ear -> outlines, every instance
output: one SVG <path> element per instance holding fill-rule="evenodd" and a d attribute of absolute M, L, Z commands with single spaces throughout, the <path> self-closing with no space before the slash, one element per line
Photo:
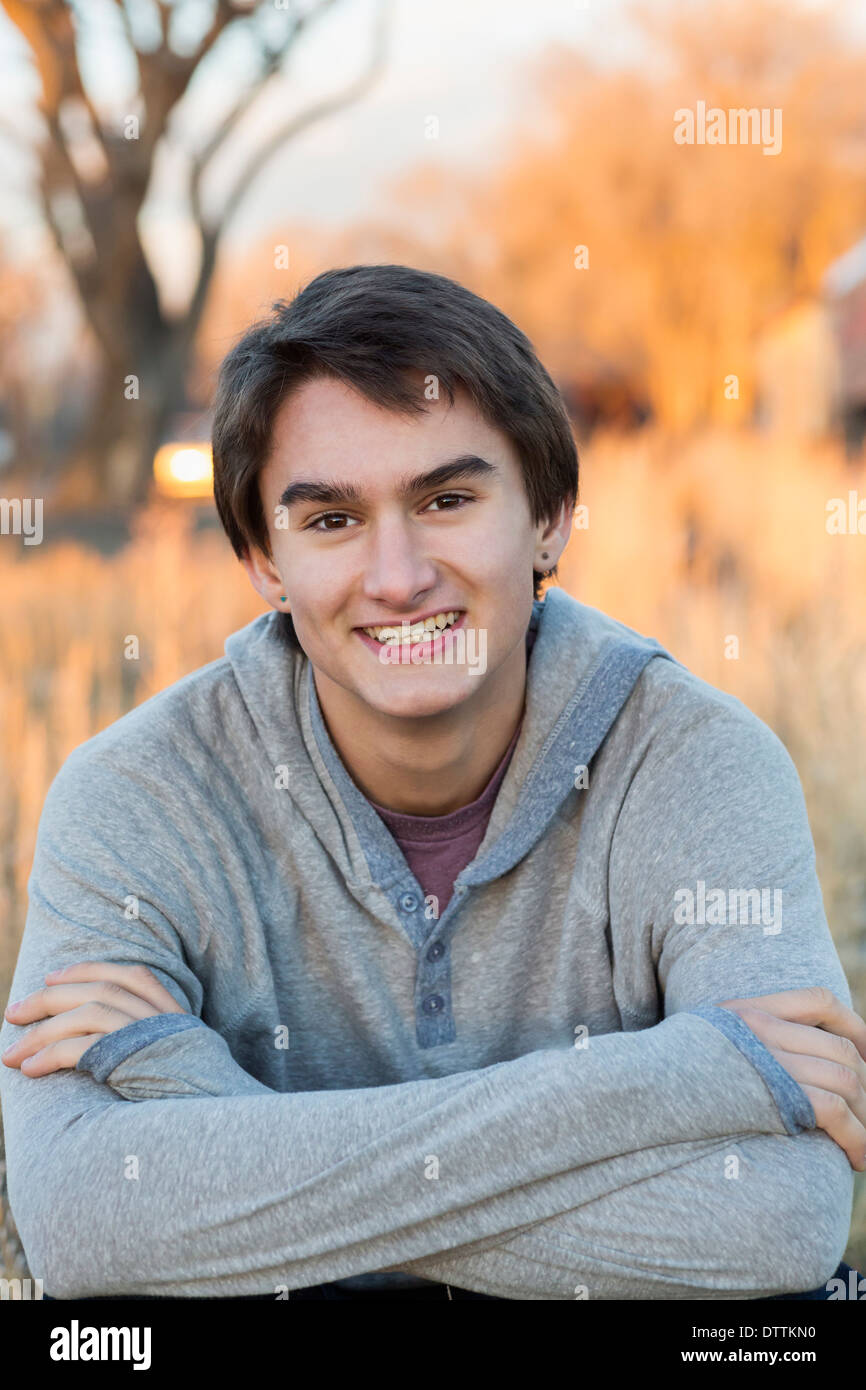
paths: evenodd
<path fill-rule="evenodd" d="M 240 558 L 243 565 L 254 588 L 266 602 L 278 611 L 284 612 L 289 611 L 289 603 L 282 578 L 273 563 L 259 549 L 251 546 Z"/>
<path fill-rule="evenodd" d="M 537 551 L 535 568 L 541 571 L 552 569 L 557 563 L 568 542 L 572 526 L 572 516 L 574 509 L 574 503 L 563 502 L 556 516 L 549 522 L 540 522 L 537 531 Z M 547 558 L 542 554 L 547 551 Z"/>

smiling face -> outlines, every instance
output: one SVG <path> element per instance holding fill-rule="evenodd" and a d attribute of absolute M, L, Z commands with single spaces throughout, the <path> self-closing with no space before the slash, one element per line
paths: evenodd
<path fill-rule="evenodd" d="M 569 518 L 564 510 L 556 528 L 532 520 L 519 462 L 509 437 L 487 424 L 465 392 L 457 390 L 453 408 L 446 399 L 428 402 L 424 414 L 409 416 L 382 409 L 343 382 L 319 376 L 298 387 L 282 405 L 275 418 L 270 455 L 258 478 L 274 563 L 254 549 L 243 562 L 257 591 L 278 611 L 290 611 L 299 642 L 312 663 L 320 690 L 332 681 L 359 708 L 408 719 L 439 714 L 466 701 L 493 697 L 509 663 L 523 662 L 523 645 L 533 603 L 533 570 L 553 567 L 567 539 Z M 460 627 L 477 629 L 475 647 L 468 632 L 463 662 L 455 639 L 454 661 L 382 661 L 379 645 L 363 633 L 365 627 L 394 625 L 458 609 Z M 483 672 L 471 669 L 482 629 L 487 640 Z M 280 505 L 285 519 L 276 525 Z"/>

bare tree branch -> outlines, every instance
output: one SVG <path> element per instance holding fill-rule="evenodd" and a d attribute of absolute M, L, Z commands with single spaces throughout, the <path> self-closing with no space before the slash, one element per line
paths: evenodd
<path fill-rule="evenodd" d="M 186 344 L 190 345 L 194 339 L 202 316 L 216 262 L 219 237 L 215 234 L 204 233 L 202 237 L 202 252 L 196 284 L 185 316 L 181 324 Z"/>
<path fill-rule="evenodd" d="M 214 17 L 210 28 L 204 37 L 195 55 L 196 65 L 208 54 L 222 33 L 234 19 L 248 16 L 256 8 L 257 0 L 250 0 L 241 8 L 233 7 L 228 0 L 217 0 Z"/>
<path fill-rule="evenodd" d="M 129 13 L 124 0 L 112 0 L 120 18 L 128 44 L 134 53 L 137 52 L 134 39 Z"/>
<path fill-rule="evenodd" d="M 223 33 L 248 20 L 258 4 L 258 0 L 217 0 L 212 23 L 197 49 L 187 57 L 177 54 L 168 44 L 164 27 L 162 45 L 153 52 L 137 51 L 140 79 L 140 89 L 145 116 L 142 147 L 149 160 L 157 143 L 165 134 L 172 111 L 184 96 L 193 74 Z"/>
<path fill-rule="evenodd" d="M 190 201 L 197 224 L 203 231 L 203 221 L 200 202 L 201 180 L 211 160 L 237 126 L 243 117 L 259 99 L 273 75 L 280 69 L 285 73 L 285 59 L 294 48 L 300 33 L 335 5 L 339 0 L 321 0 L 320 4 L 313 10 L 301 15 L 296 14 L 290 31 L 282 48 L 268 53 L 258 80 L 249 86 L 242 94 L 193 160 L 190 177 Z"/>
<path fill-rule="evenodd" d="M 58 251 L 78 287 L 80 302 L 88 322 L 107 360 L 115 353 L 118 347 L 111 330 L 111 325 L 104 322 L 97 300 L 93 293 L 92 277 L 69 252 L 64 234 L 55 212 L 50 191 L 49 178 L 43 177 L 37 183 L 44 218 L 53 238 Z"/>
<path fill-rule="evenodd" d="M 129 14 L 124 0 L 112 0 L 120 18 L 129 51 L 135 64 L 140 88 L 141 78 L 140 56 L 136 46 Z"/>
<path fill-rule="evenodd" d="M 75 30 L 72 12 L 61 0 L 36 0 L 31 6 L 19 0 L 1 0 L 7 14 L 29 43 L 42 83 L 42 98 L 40 106 L 52 145 L 79 200 L 82 215 L 95 246 L 100 250 L 100 228 L 89 204 L 88 187 L 80 175 L 61 124 L 60 115 L 63 101 L 74 96 L 84 102 L 97 140 L 110 170 L 109 156 L 100 120 L 84 88 L 78 65 Z M 47 150 L 44 146 L 40 152 L 43 177 L 49 187 L 56 187 L 59 181 Z"/>
<path fill-rule="evenodd" d="M 162 46 L 168 49 L 168 34 L 171 15 L 171 7 L 163 0 L 155 0 L 155 2 L 159 17 L 162 39 Z"/>
<path fill-rule="evenodd" d="M 289 140 L 311 125 L 357 101 L 370 87 L 384 65 L 386 54 L 387 18 L 394 0 L 379 0 L 370 62 L 362 74 L 340 92 L 308 107 L 287 120 L 274 133 L 255 153 L 233 185 L 214 230 L 220 236 L 251 185 L 270 158 Z"/>
<path fill-rule="evenodd" d="M 258 82 L 247 89 L 224 118 L 192 163 L 190 175 L 190 200 L 196 220 L 201 225 L 200 194 L 202 177 L 209 162 L 238 124 L 259 98 L 269 80 L 279 68 L 282 58 L 282 54 L 270 54 Z"/>
<path fill-rule="evenodd" d="M 107 161 L 108 157 L 101 120 L 83 83 L 78 60 L 74 14 L 72 8 L 61 0 L 35 0 L 30 6 L 19 0 L 2 0 L 6 12 L 22 33 L 31 47 L 43 85 L 43 109 L 47 115 L 58 116 L 63 102 L 67 97 L 77 97 L 87 110 L 94 136 L 100 144 Z"/>
<path fill-rule="evenodd" d="M 89 42 L 87 0 L 0 0 L 0 6 L 28 43 L 43 90 L 37 106 L 42 130 L 25 138 L 7 126 L 1 132 L 39 157 L 36 190 L 44 221 L 71 276 L 100 356 L 100 377 L 80 445 L 81 464 L 98 478 L 102 495 L 129 503 L 145 497 L 151 476 L 153 454 L 167 415 L 183 396 L 188 362 L 212 281 L 221 237 L 230 216 L 268 160 L 295 134 L 362 97 L 383 66 L 387 15 L 393 0 L 378 0 L 373 49 L 366 70 L 343 90 L 284 121 L 231 177 L 234 181 L 228 198 L 209 220 L 202 212 L 201 189 L 208 168 L 269 84 L 285 71 L 300 34 L 339 4 L 340 0 L 291 1 L 285 26 L 270 27 L 268 0 L 213 0 L 204 32 L 194 51 L 182 54 L 171 47 L 172 23 L 179 4 L 155 0 L 162 38 L 154 49 L 137 46 L 133 0 L 112 0 L 125 42 L 137 67 L 136 97 L 143 119 L 135 138 L 124 138 L 101 112 L 98 92 L 85 89 L 79 58 Z M 176 319 L 165 315 L 138 229 L 138 214 L 148 195 L 156 146 L 172 136 L 171 119 L 198 68 L 221 40 L 245 29 L 259 43 L 258 74 L 234 99 L 197 151 L 188 156 L 189 203 L 201 237 L 201 253 L 194 288 L 185 313 Z M 143 387 L 139 410 L 125 410 L 117 386 L 128 369 L 140 373 Z M 135 457 L 134 479 L 123 469 L 114 478 L 114 461 L 125 453 Z M 83 161 L 92 137 L 104 158 L 97 167 Z M 86 128 L 71 123 L 73 101 L 86 116 Z M 87 253 L 78 244 L 79 225 L 87 231 Z M 75 210 L 68 222 L 61 197 Z"/>
<path fill-rule="evenodd" d="M 42 88 L 42 109 L 57 110 L 65 93 L 63 65 L 58 48 L 58 31 L 72 26 L 71 14 L 61 0 L 23 0 L 0 0 L 9 19 L 17 27 L 29 46 L 40 77 Z"/>

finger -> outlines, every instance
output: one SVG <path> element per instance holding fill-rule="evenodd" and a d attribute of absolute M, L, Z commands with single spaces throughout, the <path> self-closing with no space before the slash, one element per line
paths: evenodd
<path fill-rule="evenodd" d="M 852 1168 L 861 1172 L 866 1171 L 866 1128 L 856 1120 L 849 1109 L 837 1094 L 806 1084 L 803 1088 L 811 1102 L 818 1124 L 846 1153 Z"/>
<path fill-rule="evenodd" d="M 1 1055 L 5 1065 L 18 1066 L 25 1057 L 32 1056 L 43 1047 L 61 1039 L 92 1033 L 103 1034 L 117 1030 L 135 1020 L 122 1011 L 101 1003 L 90 1002 L 33 1026 Z"/>
<path fill-rule="evenodd" d="M 106 981 L 119 984 L 130 992 L 153 1004 L 159 1012 L 186 1012 L 170 993 L 156 978 L 148 968 L 141 964 L 120 964 L 96 961 L 78 963 L 50 972 L 45 976 L 46 982 L 54 983 Z"/>
<path fill-rule="evenodd" d="M 766 1012 L 790 1021 L 826 1029 L 853 1042 L 862 1058 L 866 1061 L 866 1021 L 823 986 L 810 986 L 796 989 L 747 998 L 725 1001 L 726 1004 L 755 1006 Z"/>
<path fill-rule="evenodd" d="M 785 1069 L 801 1086 L 810 1085 L 836 1095 L 841 1099 L 861 1126 L 866 1126 L 866 1093 L 857 1075 L 849 1068 L 836 1062 L 771 1047 L 770 1051 Z"/>
<path fill-rule="evenodd" d="M 26 1058 L 21 1065 L 22 1073 L 32 1077 L 41 1076 L 62 1069 L 75 1067 L 80 1058 L 89 1047 L 105 1035 L 97 1034 L 60 1040 L 50 1044 L 33 1056 Z"/>
<path fill-rule="evenodd" d="M 134 1018 L 150 1016 L 162 1010 L 118 984 L 102 980 L 97 980 L 92 983 L 47 985 L 27 996 L 6 1011 L 9 1021 L 21 1025 L 70 1010 L 90 1001 L 104 1002 L 126 1011 Z"/>
<path fill-rule="evenodd" d="M 848 1068 L 856 1074 L 862 1086 L 866 1089 L 866 1064 L 855 1045 L 850 1039 L 816 1027 L 780 1019 L 774 1015 L 755 1008 L 743 1008 L 740 1012 L 743 1019 L 762 1041 L 773 1049 L 783 1049 L 788 1052 L 803 1054 L 825 1059 Z"/>

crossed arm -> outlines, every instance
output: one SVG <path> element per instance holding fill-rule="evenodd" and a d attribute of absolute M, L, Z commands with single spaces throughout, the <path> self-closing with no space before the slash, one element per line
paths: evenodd
<path fill-rule="evenodd" d="M 110 1032 L 89 1049 L 89 1067 L 28 1076 L 18 1068 L 0 1067 L 11 1201 L 31 1268 L 59 1298 L 115 1293 L 226 1296 L 297 1287 L 378 1269 L 400 1269 L 505 1297 L 571 1299 L 583 1288 L 591 1298 L 745 1298 L 812 1287 L 831 1276 L 847 1242 L 853 1178 L 846 1154 L 816 1123 L 808 1096 L 735 1013 L 712 1006 L 757 978 L 766 990 L 821 983 L 849 1003 L 845 979 L 822 918 L 809 841 L 792 849 L 785 931 L 770 962 L 755 928 L 735 928 L 740 949 L 733 968 L 721 933 L 665 930 L 658 962 L 667 1016 L 653 1028 L 591 1037 L 588 1048 L 548 1049 L 485 1068 L 440 1078 L 351 1091 L 274 1093 L 238 1066 L 223 1038 L 200 1019 L 192 1004 L 201 994 L 168 923 L 123 921 L 122 904 L 95 899 L 73 921 L 66 913 L 68 872 L 50 821 L 37 844 L 29 913 L 13 988 L 16 999 L 42 986 L 46 970 L 67 961 L 102 960 L 146 966 L 184 1013 L 151 1014 Z M 661 922 L 664 909 L 647 867 L 648 908 Z M 685 850 L 712 881 L 712 862 L 686 843 Z M 733 881 L 757 881 L 747 856 Z M 3 1045 L 23 1034 L 8 1020 L 0 1034 Z M 700 845 L 712 844 L 712 828 L 702 824 Z M 74 1206 L 75 1232 L 62 1218 Z"/>
<path fill-rule="evenodd" d="M 475 1072 L 355 1092 L 273 1093 L 238 1068 L 219 1035 L 200 1023 L 145 1045 L 111 1071 L 112 1089 L 79 1072 L 30 1078 L 13 1071 L 4 1077 L 11 1200 L 30 1263 L 58 1297 L 116 1292 L 224 1296 L 311 1283 L 396 1266 L 510 1298 L 572 1298 L 582 1285 L 591 1297 L 746 1297 L 819 1283 L 835 1268 L 847 1237 L 847 1216 L 837 1199 L 846 1186 L 847 1160 L 826 1135 L 787 1136 L 775 1101 L 750 1061 L 705 1018 L 681 1013 L 644 1032 L 599 1036 L 586 1052 L 546 1050 Z M 610 1104 L 610 1075 L 622 1078 L 621 1105 L 644 1113 L 624 1139 L 620 1109 Z M 75 1233 L 61 1219 L 74 1193 Z M 733 1182 L 724 1173 L 734 1154 L 743 1170 Z M 129 1105 L 119 1097 L 154 1096 Z M 705 1232 L 696 1243 L 689 1223 Z M 48 1103 L 35 1095 L 49 1086 Z"/>
<path fill-rule="evenodd" d="M 840 1222 L 832 1191 L 841 1174 L 840 1151 L 823 1135 L 824 1152 L 818 1163 L 802 1137 L 797 1143 L 770 1133 L 720 1134 L 735 1114 L 720 1112 L 711 1138 L 653 1145 L 527 1183 L 506 1194 L 501 1216 L 490 1196 L 460 1212 L 467 1193 L 463 1177 L 468 1165 L 485 1165 L 480 1190 L 490 1194 L 502 1183 L 492 1163 L 484 1163 L 485 1140 L 520 1148 L 528 1128 L 547 1134 L 548 1098 L 538 1088 L 572 1058 L 564 1051 L 527 1057 L 535 1065 L 518 1075 L 512 1063 L 462 1075 L 464 1094 L 455 1093 L 456 1106 L 439 1105 L 439 1115 L 415 1112 L 409 1151 L 400 1128 L 389 1133 L 386 1117 L 397 1098 L 407 1121 L 406 1091 L 419 1086 L 440 1091 L 439 1083 L 416 1083 L 360 1093 L 332 1093 L 334 1134 L 351 1109 L 374 1100 L 383 1112 L 371 1131 L 391 1152 L 388 1172 L 372 1173 L 359 1202 L 382 1201 L 391 1212 L 389 1221 L 376 1220 L 370 1252 L 384 1239 L 410 1251 L 411 1221 L 399 1232 L 401 1201 L 417 1220 L 423 1176 L 442 1188 L 427 1206 L 429 1230 L 444 1218 L 464 1218 L 455 1228 L 455 1248 L 434 1252 L 440 1237 L 432 1237 L 432 1254 L 388 1266 L 510 1298 L 663 1298 L 756 1297 L 779 1288 L 800 1289 L 826 1279 L 838 1263 L 835 1244 L 844 1245 L 848 1220 Z M 34 1029 L 20 1041 L 31 1076 L 45 1076 L 88 1051 L 91 1073 L 109 1076 L 114 1093 L 143 1103 L 148 1112 L 160 1104 L 169 1134 L 177 1130 L 178 1112 L 164 1112 L 167 1097 L 262 1097 L 310 1102 L 310 1097 L 281 1097 L 239 1069 L 221 1038 L 193 1015 L 181 1012 L 171 995 L 143 966 L 73 966 L 22 1006 L 25 1017 L 49 1007 L 53 1021 L 39 1039 Z M 335 1194 L 327 1214 L 336 1220 L 327 1231 L 310 1207 L 310 1231 L 319 1257 L 286 1259 L 284 1272 L 270 1276 L 293 1287 L 314 1281 L 303 1270 L 324 1269 L 317 1277 L 338 1276 L 354 1253 L 339 1242 L 365 1233 L 359 1214 L 345 1209 L 353 1184 L 359 1183 L 359 1164 L 346 1157 L 348 1168 L 340 1181 L 318 1171 L 315 1177 Z M 620 1048 L 623 1064 L 631 1051 L 646 1069 L 630 1098 L 638 1104 L 652 1094 L 653 1077 L 663 1087 L 663 1073 L 685 1050 L 684 1029 L 669 1030 L 670 1045 Z M 463 1129 L 464 1104 L 480 1117 L 492 1094 L 477 1083 L 489 1079 L 497 1088 L 504 1079 L 509 1089 L 507 1109 L 491 1124 L 478 1123 L 470 1137 L 475 1156 L 462 1155 L 458 1169 L 449 1151 L 448 1129 Z M 124 1292 L 175 1291 L 171 1262 L 162 1267 L 155 1287 L 147 1251 L 131 1243 L 136 1265 L 126 1270 Z M 247 1108 L 242 1140 L 231 1148 L 259 1162 L 273 1157 L 258 1124 L 247 1130 L 255 1109 Z M 472 1240 L 464 1240 L 484 1208 L 484 1226 L 492 1229 L 555 1209 L 556 1216 Z M 188 1269 L 196 1295 L 227 1292 L 228 1268 L 215 1283 L 202 1284 L 195 1257 Z M 241 1243 L 233 1252 L 243 1257 L 243 1272 L 253 1273 L 267 1265 L 267 1243 L 256 1253 Z M 292 1230 L 304 1216 L 303 1181 L 293 1187 L 292 1211 L 283 1213 Z M 662 1028 L 639 1034 L 606 1036 L 630 1044 L 658 1044 Z M 101 988 L 69 981 L 112 981 L 101 1002 L 75 1005 L 75 998 L 97 998 Z M 72 1037 L 72 1026 L 86 1027 L 90 1016 L 107 1032 L 96 1036 Z M 536 1100 L 531 1117 L 512 1104 L 529 1086 Z M 585 1085 L 584 1102 L 596 1081 L 591 1068 L 569 1068 Z M 382 1165 L 386 1147 L 373 1152 L 356 1151 L 364 1165 Z M 732 1016 L 726 1020 L 727 1035 L 752 1048 L 740 1033 L 743 1024 Z M 565 1126 L 572 1121 L 574 1100 L 562 1094 L 558 1103 Z M 676 1023 L 700 1030 L 707 1024 L 697 1015 L 676 1015 Z M 833 1233 L 829 1248 L 809 1243 L 815 1229 Z M 192 1205 L 212 1207 L 205 1177 Z M 805 1003 L 810 991 L 793 991 L 789 1008 Z M 163 1210 L 170 1226 L 178 1227 L 179 1207 Z M 230 1231 L 239 1224 L 223 1208 L 217 1214 Z M 404 1154 L 398 1162 L 402 1191 L 395 1184 L 395 1148 Z M 459 1198 L 450 1214 L 437 1198 Z M 242 1190 L 246 1199 L 262 1189 L 259 1181 Z M 195 1243 L 196 1231 L 181 1229 L 177 1236 Z M 815 1184 L 822 1161 L 828 1185 Z M 785 1006 L 785 995 L 775 995 L 768 1004 Z M 781 1108 L 788 1113 L 787 1095 L 780 1089 Z M 784 1181 L 776 1195 L 770 1192 L 784 1171 Z M 691 1108 L 688 1088 L 677 1096 Z M 221 1259 L 228 1259 L 232 1248 L 221 1244 Z M 864 1032 L 862 1021 L 838 1005 Z M 130 1233 L 117 1213 L 118 1232 Z M 348 1095 L 349 1105 L 338 1104 L 340 1095 Z M 108 1190 L 118 1190 L 117 1172 Z M 417 1145 L 427 1132 L 432 1143 Z M 314 1106 L 306 1105 L 306 1124 Z M 53 1029 L 59 1040 L 46 1041 Z M 426 1147 L 440 1152 L 420 1155 Z M 435 1158 L 436 1173 L 427 1172 Z M 293 1152 L 285 1171 L 291 1173 Z M 808 1192 L 809 1210 L 802 1206 Z"/>

